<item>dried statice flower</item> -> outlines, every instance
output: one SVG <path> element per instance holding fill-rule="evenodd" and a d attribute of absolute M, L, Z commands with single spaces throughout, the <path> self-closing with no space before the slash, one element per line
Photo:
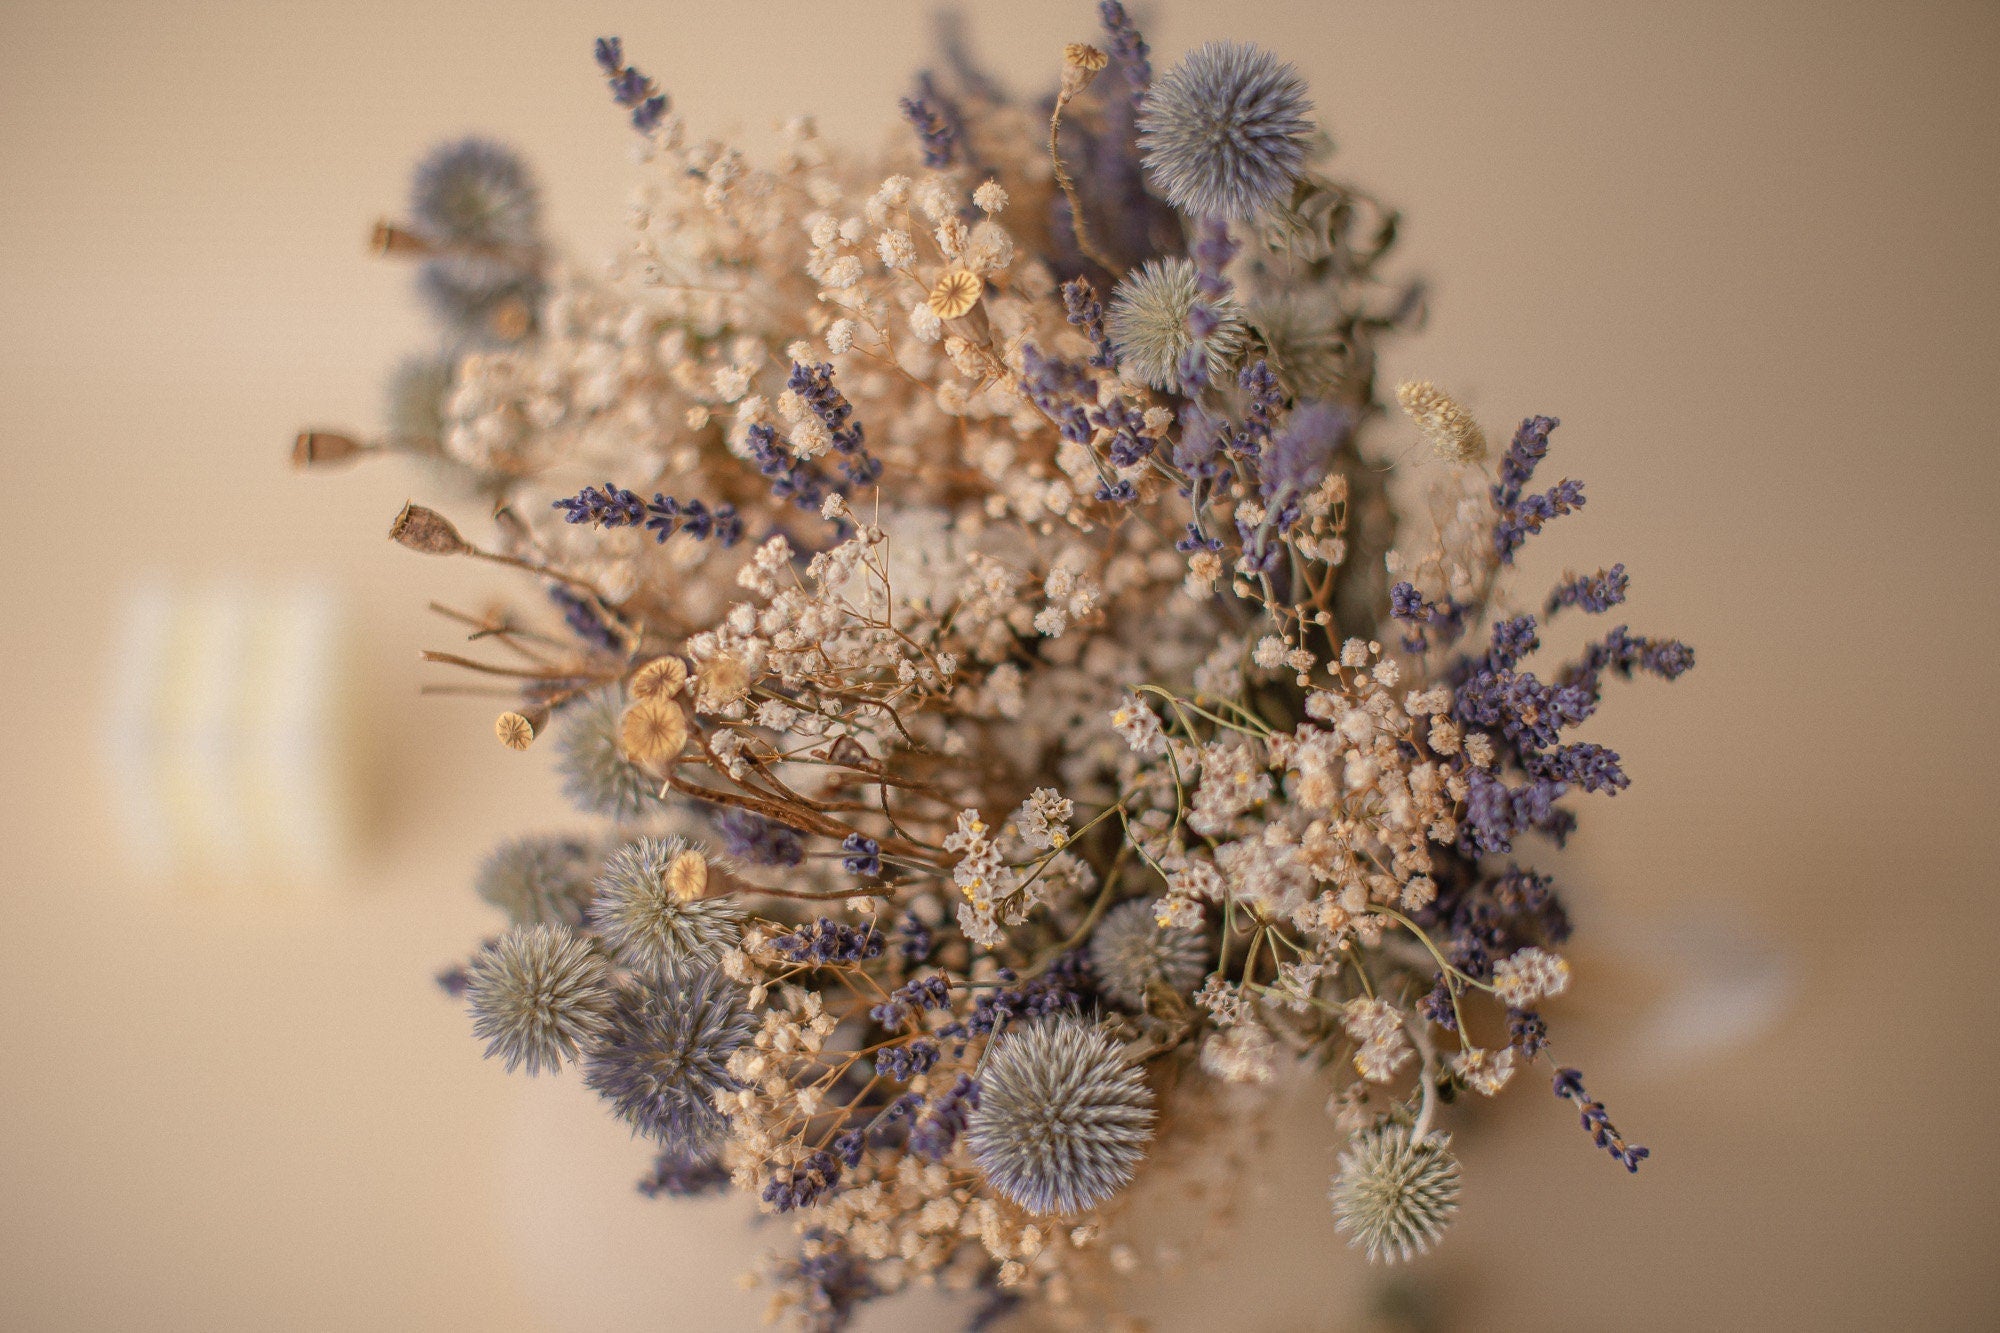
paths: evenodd
<path fill-rule="evenodd" d="M 967 1145 L 988 1181 L 1005 1197 L 1035 1214 L 1069 1214 L 1084 1211 L 1106 1200 L 1128 1184 L 1153 1134 L 1153 1097 L 1140 1071 L 1126 1066 L 1118 1046 L 1100 1030 L 1080 1018 L 1064 1017 L 1009 1029 L 996 1038 L 980 1073 L 980 1099 L 966 1130 Z"/>
<path fill-rule="evenodd" d="M 485 901 L 506 913 L 513 925 L 561 924 L 574 927 L 583 924 L 593 893 L 599 861 L 588 843 L 579 838 L 553 836 L 531 836 L 511 840 L 493 851 L 480 866 L 475 879 L 475 891 Z"/>
<path fill-rule="evenodd" d="M 1303 79 L 1292 66 L 1251 44 L 1213 40 L 1196 49 L 1152 85 L 1139 115 L 1140 141 L 1148 181 L 1173 205 L 1191 216 L 1250 220 L 1287 195 L 1301 170 L 1312 131 L 1311 106 Z"/>
<path fill-rule="evenodd" d="M 1208 971 L 1210 952 L 1206 939 L 1200 932 L 1178 927 L 1161 927 L 1156 920 L 1157 901 L 1135 898 L 1108 911 L 1091 937 L 1090 954 L 1094 978 L 1105 995 L 1132 1010 L 1144 1009 L 1149 989 L 1159 984 L 1182 996 L 1191 995 Z"/>
<path fill-rule="evenodd" d="M 596 882 L 596 894 L 589 916 L 608 947 L 635 966 L 659 971 L 671 965 L 712 964 L 738 940 L 743 912 L 727 899 L 686 895 L 676 871 L 702 859 L 683 839 L 642 837 L 612 852 Z"/>
<path fill-rule="evenodd" d="M 1211 379 L 1220 375 L 1241 351 L 1245 338 L 1240 306 L 1230 297 L 1204 295 L 1194 263 L 1183 259 L 1157 259 L 1128 275 L 1116 287 L 1105 322 L 1120 366 L 1138 380 L 1156 389 L 1172 389 L 1181 383 L 1183 358 L 1193 354 Z M 1200 336 L 1194 331 L 1197 310 L 1208 317 L 1210 328 Z"/>
<path fill-rule="evenodd" d="M 1408 1126 L 1390 1124 L 1359 1134 L 1340 1158 L 1330 1195 L 1338 1229 L 1365 1251 L 1370 1262 L 1406 1262 L 1426 1252 L 1441 1236 L 1458 1210 L 1459 1165 L 1438 1135 L 1416 1140 Z"/>
<path fill-rule="evenodd" d="M 638 821 L 660 809 L 659 781 L 629 759 L 620 747 L 620 734 L 627 701 L 622 690 L 611 686 L 569 705 L 558 717 L 558 766 L 565 795 L 582 810 L 625 822 Z"/>
<path fill-rule="evenodd" d="M 715 1105 L 715 1096 L 738 1086 L 726 1070 L 730 1058 L 750 1037 L 755 1027 L 741 988 L 713 968 L 669 964 L 652 976 L 642 975 L 620 990 L 605 1033 L 586 1061 L 586 1080 L 634 1130 L 678 1153 L 699 1157 L 713 1154 L 724 1136 L 727 1122 Z"/>
<path fill-rule="evenodd" d="M 487 1042 L 486 1057 L 501 1057 L 509 1071 L 522 1067 L 529 1075 L 555 1069 L 595 1042 L 609 1027 L 613 999 L 607 966 L 588 940 L 561 924 L 540 924 L 510 930 L 475 957 L 468 969 L 464 993 L 474 1020 L 474 1035 Z"/>

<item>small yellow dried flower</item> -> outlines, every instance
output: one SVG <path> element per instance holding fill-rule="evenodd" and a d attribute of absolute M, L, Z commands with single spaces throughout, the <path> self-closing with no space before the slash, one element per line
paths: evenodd
<path fill-rule="evenodd" d="M 942 319 L 958 318 L 968 313 L 979 300 L 983 285 L 980 279 L 968 270 L 955 268 L 944 273 L 932 288 L 925 303 Z"/>
<path fill-rule="evenodd" d="M 637 699 L 670 698 L 677 694 L 688 677 L 688 669 L 679 657 L 665 656 L 645 663 L 634 673 L 629 686 L 631 694 Z"/>
<path fill-rule="evenodd" d="M 705 897 L 708 880 L 708 867 L 706 859 L 699 851 L 687 850 L 675 857 L 667 867 L 664 877 L 665 887 L 676 900 L 685 902 Z"/>
<path fill-rule="evenodd" d="M 634 763 L 651 764 L 676 758 L 687 741 L 688 727 L 685 715 L 678 705 L 665 697 L 638 700 L 625 711 L 620 722 L 620 749 Z"/>
<path fill-rule="evenodd" d="M 392 523 L 391 539 L 408 548 L 425 554 L 442 555 L 461 554 L 471 549 L 448 520 L 434 510 L 407 503 Z"/>
<path fill-rule="evenodd" d="M 547 722 L 549 711 L 545 708 L 503 712 L 495 721 L 495 734 L 502 744 L 513 750 L 526 750 L 531 745 Z"/>
<path fill-rule="evenodd" d="M 1395 389 L 1398 402 L 1417 426 L 1431 448 L 1444 460 L 1457 463 L 1474 463 L 1485 456 L 1487 446 L 1483 432 L 1469 412 L 1436 385 L 1428 381 L 1404 382 Z"/>

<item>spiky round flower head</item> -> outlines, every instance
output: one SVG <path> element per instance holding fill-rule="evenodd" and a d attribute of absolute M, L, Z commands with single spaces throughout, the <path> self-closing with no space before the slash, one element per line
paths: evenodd
<path fill-rule="evenodd" d="M 580 926 L 593 895 L 598 863 L 588 844 L 579 839 L 559 836 L 528 836 L 505 843 L 490 853 L 477 872 L 474 888 L 482 899 L 506 913 L 512 924 L 526 926 L 547 923 Z"/>
<path fill-rule="evenodd" d="M 1263 355 L 1289 395 L 1295 398 L 1335 399 L 1340 385 L 1346 347 L 1338 332 L 1339 315 L 1323 297 L 1308 293 L 1284 293 L 1252 303 L 1247 318 L 1254 335 L 1263 347 Z"/>
<path fill-rule="evenodd" d="M 519 343 L 534 331 L 544 288 L 537 273 L 521 270 L 491 271 L 484 261 L 466 261 L 455 258 L 437 258 L 426 262 L 418 275 L 418 290 L 435 315 L 458 338 L 473 346 L 504 347 Z"/>
<path fill-rule="evenodd" d="M 1338 1230 L 1350 1234 L 1352 1243 L 1365 1249 L 1369 1261 L 1407 1261 L 1424 1253 L 1438 1240 L 1456 1212 L 1459 1189 L 1459 1167 L 1442 1136 L 1433 1134 L 1421 1142 L 1414 1141 L 1409 1126 L 1388 1124 L 1357 1134 L 1340 1158 L 1330 1193 Z"/>
<path fill-rule="evenodd" d="M 445 428 L 445 399 L 451 388 L 455 367 L 453 358 L 442 356 L 417 356 L 404 359 L 391 374 L 386 386 L 387 440 L 392 447 L 409 451 L 433 454 L 441 452 Z"/>
<path fill-rule="evenodd" d="M 1200 932 L 1179 927 L 1160 927 L 1156 919 L 1156 901 L 1136 898 L 1114 908 L 1103 917 L 1089 943 L 1092 968 L 1100 990 L 1116 1002 L 1132 1010 L 1143 1010 L 1149 986 L 1162 983 L 1184 997 L 1192 994 L 1207 972 L 1209 954 L 1206 939 Z"/>
<path fill-rule="evenodd" d="M 711 967 L 669 965 L 652 978 L 643 976 L 621 990 L 611 1014 L 609 1030 L 586 1060 L 586 1083 L 607 1100 L 634 1129 L 673 1150 L 696 1158 L 712 1154 L 724 1138 L 726 1119 L 714 1104 L 715 1095 L 739 1086 L 726 1070 L 730 1056 L 749 1038 L 755 1027 L 741 988 Z"/>
<path fill-rule="evenodd" d="M 558 770 L 562 777 L 564 792 L 578 808 L 622 821 L 635 821 L 660 810 L 659 781 L 626 758 L 619 746 L 622 717 L 627 701 L 621 687 L 609 686 L 565 708 L 560 715 Z"/>
<path fill-rule="evenodd" d="M 1181 382 L 1180 365 L 1183 354 L 1199 346 L 1209 378 L 1216 378 L 1239 353 L 1245 340 L 1241 307 L 1231 296 L 1203 296 L 1194 263 L 1181 257 L 1150 260 L 1135 273 L 1128 274 L 1115 289 L 1107 317 L 1108 333 L 1122 366 L 1151 387 L 1164 390 L 1176 388 Z M 1198 303 L 1204 306 L 1214 325 L 1205 338 L 1198 339 L 1189 324 Z"/>
<path fill-rule="evenodd" d="M 436 147 L 418 164 L 413 177 L 410 206 L 413 229 L 434 246 L 497 251 L 530 251 L 538 242 L 539 203 L 536 187 L 524 160 L 510 149 L 487 139 L 470 138 Z"/>
<path fill-rule="evenodd" d="M 684 839 L 641 837 L 611 854 L 597 880 L 597 892 L 589 915 L 598 934 L 620 957 L 639 967 L 657 970 L 671 964 L 712 964 L 738 940 L 742 911 L 726 899 L 684 895 L 685 874 L 675 874 L 676 863 L 692 850 Z"/>
<path fill-rule="evenodd" d="M 523 1065 L 530 1075 L 557 1068 L 607 1031 L 614 1000 L 607 964 L 588 941 L 564 924 L 541 924 L 511 929 L 473 959 L 468 969 L 466 994 L 477 1037 L 487 1040 L 486 1057 L 501 1056 L 510 1072 Z"/>
<path fill-rule="evenodd" d="M 1300 171 L 1313 127 L 1305 82 L 1294 68 L 1254 45 L 1214 40 L 1195 50 L 1150 87 L 1139 114 L 1140 146 L 1148 182 L 1169 202 L 1189 216 L 1250 220 L 1287 194 Z"/>
<path fill-rule="evenodd" d="M 987 1180 L 1003 1195 L 1034 1214 L 1069 1214 L 1095 1207 L 1129 1183 L 1153 1133 L 1153 1096 L 1140 1071 L 1125 1064 L 1118 1044 L 1098 1028 L 1073 1014 L 1004 1030 L 987 1052 L 979 1078 L 979 1100 L 966 1129 L 966 1143 Z"/>

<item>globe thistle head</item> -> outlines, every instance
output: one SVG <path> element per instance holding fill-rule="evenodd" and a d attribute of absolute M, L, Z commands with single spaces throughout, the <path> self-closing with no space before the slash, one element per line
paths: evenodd
<path fill-rule="evenodd" d="M 966 1143 L 987 1180 L 1003 1195 L 1034 1214 L 1069 1214 L 1095 1207 L 1129 1183 L 1153 1133 L 1153 1097 L 1140 1071 L 1125 1064 L 1119 1045 L 1099 1029 L 1073 1014 L 1004 1030 L 987 1051 L 979 1077 L 979 1100 L 966 1129 Z"/>
<path fill-rule="evenodd" d="M 471 346 L 503 347 L 519 343 L 534 331 L 544 286 L 539 276 L 531 271 L 499 267 L 486 260 L 441 257 L 428 260 L 418 273 L 418 292 L 438 319 L 460 340 Z"/>
<path fill-rule="evenodd" d="M 444 402 L 452 386 L 455 368 L 454 359 L 444 356 L 417 356 L 404 359 L 393 371 L 384 389 L 388 444 L 400 449 L 433 454 L 441 452 L 446 427 Z"/>
<path fill-rule="evenodd" d="M 1108 332 L 1122 368 L 1155 389 L 1169 390 L 1180 386 L 1182 357 L 1194 350 L 1210 379 L 1217 378 L 1240 352 L 1245 342 L 1241 307 L 1232 297 L 1203 295 L 1196 266 L 1185 258 L 1153 259 L 1118 283 L 1107 316 Z M 1204 309 L 1203 322 L 1212 325 L 1205 337 L 1197 337 L 1190 323 L 1198 305 Z"/>
<path fill-rule="evenodd" d="M 1338 314 L 1324 298 L 1309 294 L 1284 293 L 1252 303 L 1247 318 L 1255 339 L 1262 344 L 1264 357 L 1286 391 L 1292 397 L 1331 400 L 1338 396 L 1347 348 L 1337 329 Z"/>
<path fill-rule="evenodd" d="M 726 1070 L 729 1058 L 753 1033 L 755 1025 L 741 988 L 712 967 L 669 965 L 652 977 L 641 976 L 619 993 L 606 1034 L 587 1057 L 585 1082 L 609 1102 L 634 1130 L 693 1160 L 713 1155 L 725 1136 L 726 1119 L 714 1104 L 716 1094 L 739 1086 Z"/>
<path fill-rule="evenodd" d="M 1439 1134 L 1417 1142 L 1406 1125 L 1386 1124 L 1358 1134 L 1340 1158 L 1330 1193 L 1338 1230 L 1350 1235 L 1352 1243 L 1365 1249 L 1369 1261 L 1407 1261 L 1426 1252 L 1442 1235 L 1458 1208 L 1459 1166 Z"/>
<path fill-rule="evenodd" d="M 1099 989 L 1112 1000 L 1132 1010 L 1144 1010 L 1148 987 L 1162 983 L 1183 996 L 1190 995 L 1207 973 L 1210 953 L 1203 933 L 1181 927 L 1160 927 L 1155 916 L 1155 901 L 1135 898 L 1108 911 L 1089 942 L 1092 967 Z"/>
<path fill-rule="evenodd" d="M 476 956 L 468 967 L 465 992 L 477 1037 L 487 1040 L 486 1057 L 500 1056 L 510 1072 L 523 1065 L 530 1075 L 554 1069 L 589 1046 L 609 1028 L 614 999 L 608 966 L 587 940 L 565 925 L 548 923 L 512 928 Z"/>
<path fill-rule="evenodd" d="M 556 836 L 528 836 L 505 843 L 489 854 L 476 873 L 475 887 L 479 897 L 507 914 L 512 924 L 526 926 L 547 923 L 581 926 L 592 898 L 598 862 L 589 845 L 580 839 Z"/>
<path fill-rule="evenodd" d="M 596 895 L 590 911 L 591 923 L 606 944 L 634 966 L 655 970 L 676 964 L 712 964 L 738 940 L 742 911 L 726 899 L 688 896 L 684 877 L 675 865 L 692 851 L 685 839 L 641 837 L 611 854 L 596 881 Z"/>
<path fill-rule="evenodd" d="M 523 158 L 505 146 L 476 137 L 437 146 L 420 161 L 413 176 L 410 209 L 413 229 L 434 246 L 504 251 L 529 251 L 538 243 L 539 204 L 536 186 Z"/>
<path fill-rule="evenodd" d="M 610 685 L 566 707 L 560 715 L 562 722 L 557 739 L 559 754 L 557 765 L 566 796 L 581 809 L 629 823 L 660 810 L 659 781 L 626 758 L 619 745 L 622 716 L 627 702 L 623 689 Z"/>
<path fill-rule="evenodd" d="M 1294 68 L 1254 45 L 1216 40 L 1196 49 L 1150 87 L 1138 116 L 1140 149 L 1148 182 L 1169 202 L 1188 215 L 1243 220 L 1254 218 L 1289 192 L 1303 164 L 1313 127 L 1305 82 Z"/>

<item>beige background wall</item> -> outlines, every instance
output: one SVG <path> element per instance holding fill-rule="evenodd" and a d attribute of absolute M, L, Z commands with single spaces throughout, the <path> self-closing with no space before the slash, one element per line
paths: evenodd
<path fill-rule="evenodd" d="M 876 134 L 925 38 L 919 4 L 57 3 L 10 0 L 0 24 L 0 717 L 0 1326 L 35 1330 L 754 1328 L 758 1306 L 730 1278 L 757 1246 L 728 1203 L 678 1210 L 630 1195 L 643 1156 L 569 1084 L 503 1078 L 428 979 L 489 926 L 466 885 L 480 852 L 505 829 L 562 820 L 547 773 L 492 746 L 480 705 L 415 697 L 425 597 L 491 585 L 394 551 L 379 534 L 420 479 L 392 468 L 299 479 L 282 462 L 301 422 L 375 424 L 379 374 L 425 337 L 403 273 L 361 254 L 368 222 L 401 201 L 407 164 L 435 138 L 477 128 L 517 142 L 542 170 L 554 230 L 585 255 L 617 243 L 629 139 L 589 65 L 589 38 L 610 31 L 710 130 L 814 110 L 837 137 Z M 1590 1149 L 1565 1108 L 1528 1086 L 1468 1136 L 1468 1212 L 1426 1277 L 1455 1328 L 1977 1328 L 1995 1322 L 1995 692 L 1996 318 L 2000 318 L 2000 11 L 1988 3 L 1450 4 L 1165 3 L 1148 28 L 1161 60 L 1216 34 L 1273 45 L 1308 72 L 1346 171 L 1407 208 L 1409 259 L 1436 279 L 1433 327 L 1390 367 L 1458 385 L 1494 427 L 1534 410 L 1562 416 L 1557 466 L 1590 482 L 1590 508 L 1547 538 L 1523 581 L 1621 559 L 1634 571 L 1633 621 L 1695 642 L 1701 666 L 1677 687 L 1633 686 L 1602 728 L 1637 776 L 1559 862 L 1588 941 L 1564 1049 L 1657 1160 L 1632 1180 Z M 317 890 L 259 871 L 158 880 L 125 866 L 100 763 L 104 691 L 122 589 L 147 570 L 181 580 L 320 581 L 357 612 L 351 704 L 370 815 L 349 871 Z M 1325 1151 L 1301 1129 L 1274 1144 L 1272 1192 L 1243 1215 L 1239 1247 L 1259 1256 L 1176 1290 L 1159 1327 L 1290 1333 L 1348 1317 L 1365 1279 L 1336 1249 L 1316 1191 Z M 1083 0 L 979 6 L 971 28 L 1017 87 L 1038 82 L 1093 21 Z M 1690 974 L 1728 1022 L 1672 1007 Z M 892 1310 L 863 1327 L 947 1327 Z"/>

